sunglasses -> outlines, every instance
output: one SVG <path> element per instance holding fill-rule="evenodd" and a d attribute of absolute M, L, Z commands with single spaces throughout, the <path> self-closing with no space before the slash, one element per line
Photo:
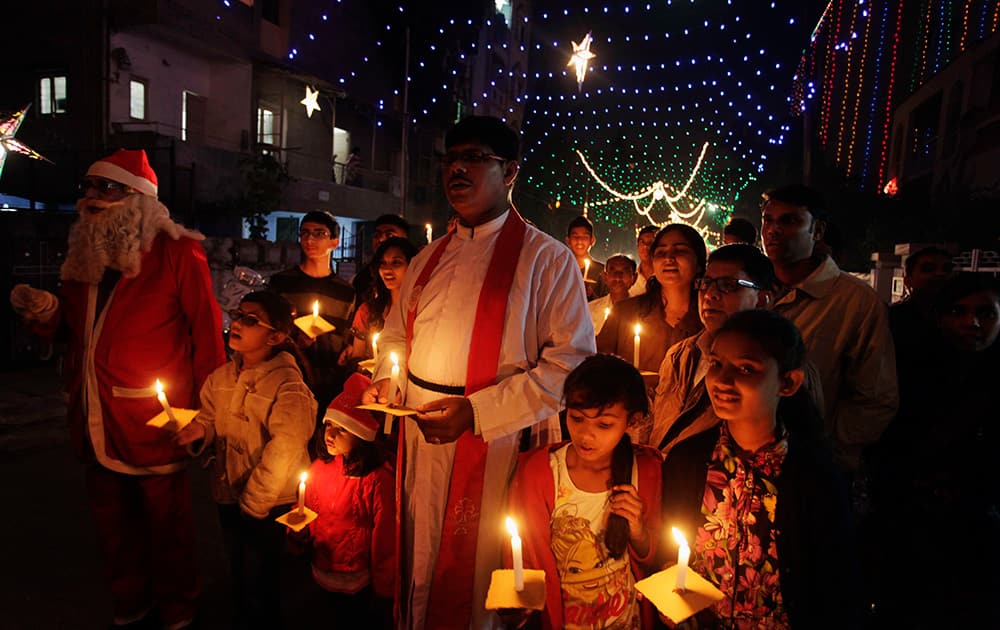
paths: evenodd
<path fill-rule="evenodd" d="M 276 331 L 277 329 L 271 325 L 263 321 L 256 315 L 250 313 L 246 313 L 238 309 L 232 309 L 227 311 L 228 314 L 232 323 L 234 323 L 242 321 L 244 326 L 253 327 L 259 325 L 269 330 Z"/>
<path fill-rule="evenodd" d="M 709 278 L 703 277 L 695 280 L 694 284 L 696 289 L 701 292 L 707 292 L 713 283 L 721 293 L 726 294 L 732 293 L 741 288 L 749 288 L 759 290 L 763 288 L 754 283 L 743 279 L 730 277 Z"/>
<path fill-rule="evenodd" d="M 105 179 L 99 179 L 84 178 L 79 182 L 78 189 L 80 194 L 85 194 L 88 190 L 92 189 L 96 190 L 99 194 L 106 194 L 110 192 L 124 192 L 128 190 L 128 186 L 117 182 Z"/>
<path fill-rule="evenodd" d="M 450 152 L 439 156 L 440 163 L 445 166 L 450 166 L 457 162 L 461 162 L 467 165 L 476 165 L 486 163 L 493 160 L 497 160 L 504 163 L 506 159 L 497 155 L 483 152 L 471 151 L 465 152 Z"/>

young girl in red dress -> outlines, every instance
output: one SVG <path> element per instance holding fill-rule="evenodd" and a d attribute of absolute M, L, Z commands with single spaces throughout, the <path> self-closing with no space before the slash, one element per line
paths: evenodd
<path fill-rule="evenodd" d="M 395 579 L 398 572 L 395 549 L 395 493 L 394 474 L 378 441 L 380 428 L 369 412 L 355 408 L 361 403 L 361 394 L 371 381 L 357 372 L 347 380 L 343 392 L 334 399 L 325 413 L 324 430 L 318 437 L 317 451 L 320 457 L 310 466 L 305 505 L 319 515 L 302 533 L 289 532 L 290 544 L 294 551 L 310 545 L 312 553 L 312 574 L 316 583 L 326 594 L 323 605 L 338 628 L 391 628 Z"/>
<path fill-rule="evenodd" d="M 599 354 L 586 359 L 566 378 L 564 393 L 570 442 L 542 447 L 522 455 L 510 491 L 510 509 L 521 530 L 525 568 L 545 569 L 547 601 L 540 620 L 544 628 L 641 628 L 643 616 L 633 583 L 645 575 L 656 550 L 660 505 L 660 457 L 657 450 L 633 445 L 625 429 L 639 421 L 649 410 L 643 379 L 633 366 L 616 356 Z"/>

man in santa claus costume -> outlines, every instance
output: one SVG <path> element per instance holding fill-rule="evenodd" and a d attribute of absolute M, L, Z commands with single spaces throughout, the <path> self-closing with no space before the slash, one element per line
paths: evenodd
<path fill-rule="evenodd" d="M 173 222 L 166 208 L 157 200 L 157 179 L 143 150 L 120 150 L 90 166 L 82 182 L 77 207 L 80 217 L 70 231 L 67 256 L 61 270 L 61 297 L 20 284 L 11 292 L 11 303 L 35 332 L 43 336 L 65 335 L 69 349 L 65 362 L 69 423 L 73 443 L 86 464 L 86 484 L 111 587 L 115 628 L 183 628 L 193 624 L 198 584 L 195 562 L 195 531 L 185 449 L 174 442 L 173 432 L 145 425 L 162 410 L 153 384 L 160 379 L 172 407 L 196 408 L 199 391 L 206 376 L 225 361 L 219 309 L 214 299 L 206 256 L 199 241 L 205 237 Z"/>

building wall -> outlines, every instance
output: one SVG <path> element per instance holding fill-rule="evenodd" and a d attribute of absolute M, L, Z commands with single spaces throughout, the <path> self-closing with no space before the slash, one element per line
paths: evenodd
<path fill-rule="evenodd" d="M 912 96 L 901 103 L 895 112 L 890 143 L 890 176 L 897 178 L 901 190 L 916 187 L 923 194 L 949 194 L 957 191 L 971 193 L 982 191 L 1000 193 L 1000 173 L 996 169 L 1000 155 L 1000 82 L 994 79 L 1000 76 L 1000 33 L 958 58 L 918 89 Z"/>
<path fill-rule="evenodd" d="M 194 143 L 230 151 L 246 150 L 246 136 L 249 132 L 252 71 L 251 63 L 225 60 L 196 54 L 170 42 L 136 33 L 113 33 L 110 39 L 110 50 L 123 49 L 131 65 L 113 64 L 109 89 L 110 120 L 112 129 L 129 131 L 150 130 L 167 137 L 182 138 L 183 93 L 187 91 L 204 99 L 203 133 L 188 133 L 188 140 Z M 146 120 L 138 121 L 130 117 L 130 82 L 133 78 L 147 81 Z M 189 116 L 188 131 L 196 131 L 198 126 L 194 119 L 195 105 L 192 98 L 188 108 Z"/>

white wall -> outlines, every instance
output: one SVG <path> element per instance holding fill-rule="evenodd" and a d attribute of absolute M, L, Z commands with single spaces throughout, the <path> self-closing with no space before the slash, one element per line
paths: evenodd
<path fill-rule="evenodd" d="M 111 123 L 122 123 L 125 131 L 151 130 L 165 136 L 181 137 L 182 94 L 185 90 L 207 98 L 204 145 L 231 151 L 239 151 L 242 132 L 249 130 L 251 122 L 251 90 L 252 68 L 250 64 L 196 54 L 151 37 L 130 33 L 114 33 L 111 37 L 110 49 L 123 48 L 131 62 L 131 67 L 118 68 L 112 60 L 109 98 Z M 147 84 L 147 116 L 145 125 L 129 117 L 129 86 L 131 78 L 144 79 Z"/>

